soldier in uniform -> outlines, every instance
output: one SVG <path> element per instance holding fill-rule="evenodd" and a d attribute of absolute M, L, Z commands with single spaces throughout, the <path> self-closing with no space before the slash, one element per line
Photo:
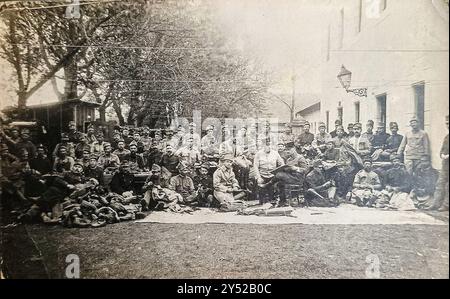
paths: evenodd
<path fill-rule="evenodd" d="M 216 154 L 218 154 L 218 145 L 215 137 L 214 136 L 214 130 L 212 126 L 208 126 L 206 129 L 206 134 L 201 140 L 201 154 L 205 155 L 207 157 L 212 157 Z"/>
<path fill-rule="evenodd" d="M 146 161 L 147 165 L 146 168 L 151 169 L 153 164 L 157 164 L 158 165 L 158 167 L 161 162 L 162 156 L 163 154 L 157 139 L 153 139 L 150 147 L 145 153 L 146 157 Z"/>
<path fill-rule="evenodd" d="M 310 133 L 310 125 L 307 121 L 304 125 L 303 129 L 303 133 L 298 136 L 295 141 L 295 146 L 299 154 L 300 153 L 306 153 L 311 149 L 311 145 L 314 140 L 314 134 Z"/>
<path fill-rule="evenodd" d="M 389 134 L 385 132 L 385 124 L 381 122 L 379 122 L 377 126 L 377 130 L 374 136 L 373 135 L 372 146 L 372 150 L 373 152 L 371 157 L 373 161 L 382 160 L 388 160 L 390 156 L 386 156 L 388 157 L 382 155 L 387 145 L 387 141 L 390 136 Z"/>
<path fill-rule="evenodd" d="M 292 133 L 292 125 L 289 123 L 288 122 L 285 126 L 285 129 L 281 136 L 279 141 L 284 144 L 288 143 L 293 142 L 295 141 L 295 137 Z"/>
<path fill-rule="evenodd" d="M 235 200 L 242 198 L 242 193 L 240 189 L 239 185 L 232 168 L 233 158 L 232 154 L 223 154 L 220 159 L 220 164 L 217 170 L 214 172 L 213 177 L 214 197 L 218 200 L 222 209 L 225 210 L 231 206 Z"/>
<path fill-rule="evenodd" d="M 350 138 L 354 136 L 353 125 L 353 123 L 349 123 L 347 126 L 347 138 Z"/>
<path fill-rule="evenodd" d="M 193 179 L 195 188 L 197 189 L 197 195 L 198 193 L 197 201 L 200 207 L 210 207 L 213 202 L 213 179 L 209 172 L 210 167 L 208 162 L 204 162 L 198 169 L 198 173 Z"/>
<path fill-rule="evenodd" d="M 117 149 L 112 153 L 114 154 L 119 157 L 119 158 L 121 162 L 123 161 L 125 156 L 129 154 L 130 154 L 130 150 L 126 148 L 126 145 L 124 140 L 119 140 L 117 143 Z"/>
<path fill-rule="evenodd" d="M 321 122 L 318 124 L 319 133 L 317 133 L 312 143 L 313 147 L 317 148 L 318 149 L 323 153 L 325 152 L 327 145 L 326 145 L 328 141 L 332 140 L 332 138 L 330 134 L 326 132 L 326 127 L 325 123 Z"/>
<path fill-rule="evenodd" d="M 380 192 L 382 188 L 381 182 L 378 175 L 372 170 L 372 161 L 369 159 L 364 159 L 364 168 L 357 173 L 354 179 L 351 199 L 352 203 L 356 204 L 360 206 L 373 206 L 378 199 Z"/>
<path fill-rule="evenodd" d="M 102 187 L 104 184 L 104 175 L 103 168 L 98 165 L 98 158 L 95 154 L 91 154 L 89 158 L 89 162 L 87 166 L 85 167 L 84 172 L 85 176 L 88 178 L 93 178 L 97 180 Z"/>
<path fill-rule="evenodd" d="M 108 168 L 118 168 L 120 165 L 120 160 L 118 156 L 112 153 L 111 154 L 112 149 L 111 144 L 106 142 L 103 147 L 104 148 L 104 152 L 98 159 L 98 165 L 104 169 L 105 170 Z"/>
<path fill-rule="evenodd" d="M 373 141 L 374 133 L 373 135 L 374 121 L 372 120 L 368 120 L 366 126 L 366 132 L 365 132 L 361 135 L 364 136 L 366 138 L 372 143 Z"/>
<path fill-rule="evenodd" d="M 180 161 L 178 156 L 176 154 L 175 156 L 175 151 L 172 145 L 167 143 L 165 152 L 162 156 L 161 160 L 162 174 L 164 178 L 168 179 L 174 175 L 178 174 L 178 169 L 177 167 Z"/>
<path fill-rule="evenodd" d="M 326 178 L 324 167 L 321 160 L 315 160 L 313 163 L 313 169 L 306 176 L 305 181 L 306 189 L 305 198 L 308 202 L 308 205 L 317 206 L 335 206 L 338 204 L 335 200 L 336 188 L 333 181 Z"/>
<path fill-rule="evenodd" d="M 79 143 L 82 133 L 78 131 L 77 130 L 75 121 L 69 121 L 67 135 L 69 139 L 69 142 L 75 144 Z"/>
<path fill-rule="evenodd" d="M 54 160 L 53 169 L 54 172 L 58 173 L 62 173 L 70 171 L 75 163 L 75 161 L 72 157 L 68 155 L 66 146 L 61 144 L 59 147 L 59 151 L 58 154 Z"/>
<path fill-rule="evenodd" d="M 37 149 L 37 153 L 36 157 L 32 158 L 30 161 L 30 167 L 35 170 L 42 174 L 42 175 L 50 173 L 52 170 L 52 165 L 50 160 L 47 156 L 46 148 L 41 144 L 38 144 Z"/>
<path fill-rule="evenodd" d="M 179 149 L 175 154 L 179 156 L 180 157 L 180 161 L 186 161 L 188 165 L 192 172 L 194 170 L 194 166 L 196 163 L 200 163 L 201 159 L 200 151 L 195 147 L 195 143 L 194 138 L 193 136 L 188 136 L 186 142 L 185 146 Z"/>
<path fill-rule="evenodd" d="M 383 160 L 391 159 L 390 158 L 392 154 L 397 154 L 397 152 L 403 138 L 403 136 L 399 134 L 398 133 L 398 124 L 395 122 L 391 122 L 390 125 L 390 129 L 391 133 L 387 138 L 385 142 L 385 145 L 382 150 L 379 154 L 379 158 L 377 159 Z"/>
<path fill-rule="evenodd" d="M 22 148 L 26 149 L 30 156 L 30 157 L 34 157 L 36 154 L 36 148 L 34 144 L 30 141 L 30 130 L 26 128 L 23 128 L 20 133 L 20 138 L 19 138 L 15 140 L 4 133 L 2 129 L 0 132 L 1 136 L 3 137 L 5 141 L 9 146 L 12 151 L 13 154 L 19 154 L 19 153 Z"/>
<path fill-rule="evenodd" d="M 197 205 L 197 193 L 195 189 L 193 181 L 191 177 L 189 177 L 190 172 L 189 165 L 184 161 L 180 161 L 177 167 L 178 171 L 178 175 L 171 177 L 169 184 L 169 188 L 182 196 L 182 203 L 186 205 Z"/>
<path fill-rule="evenodd" d="M 75 158 L 75 148 L 73 143 L 71 141 L 70 143 L 69 136 L 65 133 L 61 133 L 61 142 L 56 145 L 52 154 L 53 161 L 56 158 L 59 152 L 59 148 L 62 146 L 66 147 L 67 153 L 67 154 L 73 158 Z"/>
<path fill-rule="evenodd" d="M 411 131 L 406 133 L 398 149 L 397 154 L 402 155 L 403 153 L 404 161 L 407 171 L 411 174 L 413 174 L 418 164 L 424 162 L 430 162 L 430 151 L 429 138 L 427 133 L 419 128 L 419 125 L 417 117 L 413 116 L 410 121 Z"/>
<path fill-rule="evenodd" d="M 87 128 L 86 139 L 87 143 L 92 147 L 92 146 L 97 140 L 95 134 L 95 129 L 93 125 L 91 124 L 89 124 Z"/>
<path fill-rule="evenodd" d="M 99 155 L 103 154 L 104 150 L 104 144 L 105 144 L 103 132 L 102 134 L 101 132 L 97 134 L 96 139 L 91 146 L 91 153 L 98 155 Z"/>
<path fill-rule="evenodd" d="M 129 153 L 127 154 L 123 157 L 122 162 L 126 160 L 127 161 L 129 162 L 131 168 L 135 170 L 140 171 L 144 170 L 145 166 L 144 158 L 143 158 L 141 154 L 138 153 L 138 148 L 135 142 L 131 142 L 129 146 Z"/>
<path fill-rule="evenodd" d="M 362 135 L 361 136 L 362 128 L 361 124 L 357 123 L 354 126 L 354 136 L 348 140 L 348 142 L 362 159 L 367 158 L 369 158 L 372 150 L 372 146 L 371 143 L 368 138 Z"/>

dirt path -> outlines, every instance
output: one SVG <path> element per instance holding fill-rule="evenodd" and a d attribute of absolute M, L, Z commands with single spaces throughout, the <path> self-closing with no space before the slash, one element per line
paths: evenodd
<path fill-rule="evenodd" d="M 80 258 L 81 278 L 365 278 L 366 268 L 370 265 L 366 261 L 367 255 L 376 255 L 380 262 L 380 278 L 449 278 L 449 234 L 448 225 L 311 225 L 295 224 L 262 226 L 249 224 L 159 224 L 126 222 L 95 229 L 69 229 L 36 225 L 26 227 L 43 255 L 50 276 L 57 278 L 63 277 L 66 264 L 65 257 L 69 254 L 77 254 Z"/>

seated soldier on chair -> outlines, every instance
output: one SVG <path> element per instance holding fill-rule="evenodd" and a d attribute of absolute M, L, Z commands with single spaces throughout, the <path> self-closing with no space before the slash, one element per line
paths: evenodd
<path fill-rule="evenodd" d="M 267 201 L 263 197 L 263 193 L 268 193 L 269 198 L 274 196 L 274 184 L 272 171 L 276 169 L 276 168 L 285 164 L 283 160 L 277 152 L 271 148 L 271 141 L 269 137 L 263 140 L 264 145 L 262 149 L 257 152 L 254 159 L 254 165 L 255 175 L 257 182 L 257 192 L 261 205 Z M 274 200 L 274 198 L 270 198 L 269 200 Z"/>
<path fill-rule="evenodd" d="M 326 179 L 324 167 L 321 160 L 315 160 L 313 163 L 313 170 L 306 175 L 306 189 L 305 198 L 309 206 L 319 206 L 324 207 L 333 206 L 337 206 L 338 203 L 335 200 L 336 188 L 334 182 Z"/>

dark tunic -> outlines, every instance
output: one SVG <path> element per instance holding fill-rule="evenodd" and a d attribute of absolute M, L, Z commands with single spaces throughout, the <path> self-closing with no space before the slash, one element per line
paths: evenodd
<path fill-rule="evenodd" d="M 405 168 L 391 168 L 384 173 L 383 180 L 384 184 L 387 185 L 394 187 L 399 187 L 401 192 L 409 192 L 411 188 L 411 180 L 410 176 L 406 170 Z"/>
<path fill-rule="evenodd" d="M 136 166 L 141 170 L 145 168 L 145 165 L 143 157 L 139 154 L 135 154 L 129 153 L 123 157 L 123 161 L 128 161 L 128 162 L 133 164 Z"/>
<path fill-rule="evenodd" d="M 373 136 L 372 145 L 374 149 L 383 149 L 386 145 L 387 140 L 390 136 L 390 134 L 388 134 L 384 132 L 385 133 L 377 134 L 376 134 Z"/>
<path fill-rule="evenodd" d="M 385 149 L 389 151 L 394 153 L 397 152 L 398 149 L 402 141 L 403 137 L 402 135 L 397 134 L 395 135 L 391 135 L 387 138 L 386 143 L 386 147 Z"/>
<path fill-rule="evenodd" d="M 167 170 L 173 174 L 177 174 L 178 173 L 177 166 L 179 163 L 179 157 L 174 154 L 170 156 L 168 154 L 164 154 L 162 157 L 161 162 L 161 167 L 165 167 Z"/>
<path fill-rule="evenodd" d="M 314 134 L 313 134 L 309 132 L 304 132 L 297 137 L 294 143 L 297 148 L 302 147 L 307 145 L 311 145 L 314 139 Z"/>
<path fill-rule="evenodd" d="M 36 157 L 36 158 L 30 160 L 30 168 L 35 170 L 39 171 L 39 173 L 43 175 L 44 174 L 50 173 L 52 170 L 52 165 L 49 159 L 47 158 L 40 157 Z"/>
<path fill-rule="evenodd" d="M 101 185 L 105 184 L 104 183 L 104 179 L 103 168 L 99 166 L 93 168 L 89 166 L 85 168 L 84 173 L 87 178 L 92 178 L 96 179 L 99 183 Z"/>
<path fill-rule="evenodd" d="M 150 170 L 154 163 L 155 164 L 160 165 L 162 157 L 162 151 L 156 147 L 152 147 L 147 151 L 146 155 L 147 167 Z"/>

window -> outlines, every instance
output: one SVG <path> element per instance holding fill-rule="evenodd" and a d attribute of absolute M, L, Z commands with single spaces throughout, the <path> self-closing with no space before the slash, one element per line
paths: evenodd
<path fill-rule="evenodd" d="M 415 114 L 418 119 L 419 123 L 421 129 L 424 129 L 425 119 L 425 97 L 424 99 L 425 93 L 425 84 L 426 83 L 423 82 L 413 85 L 414 96 L 415 108 Z"/>
<path fill-rule="evenodd" d="M 383 94 L 376 97 L 377 101 L 377 120 L 380 122 L 384 123 L 386 127 L 386 117 L 387 113 L 386 104 L 386 94 Z"/>
<path fill-rule="evenodd" d="M 359 123 L 360 121 L 360 102 L 356 102 L 354 103 L 355 109 L 355 123 Z"/>
<path fill-rule="evenodd" d="M 326 111 L 326 124 L 327 132 L 329 132 L 329 111 Z"/>

